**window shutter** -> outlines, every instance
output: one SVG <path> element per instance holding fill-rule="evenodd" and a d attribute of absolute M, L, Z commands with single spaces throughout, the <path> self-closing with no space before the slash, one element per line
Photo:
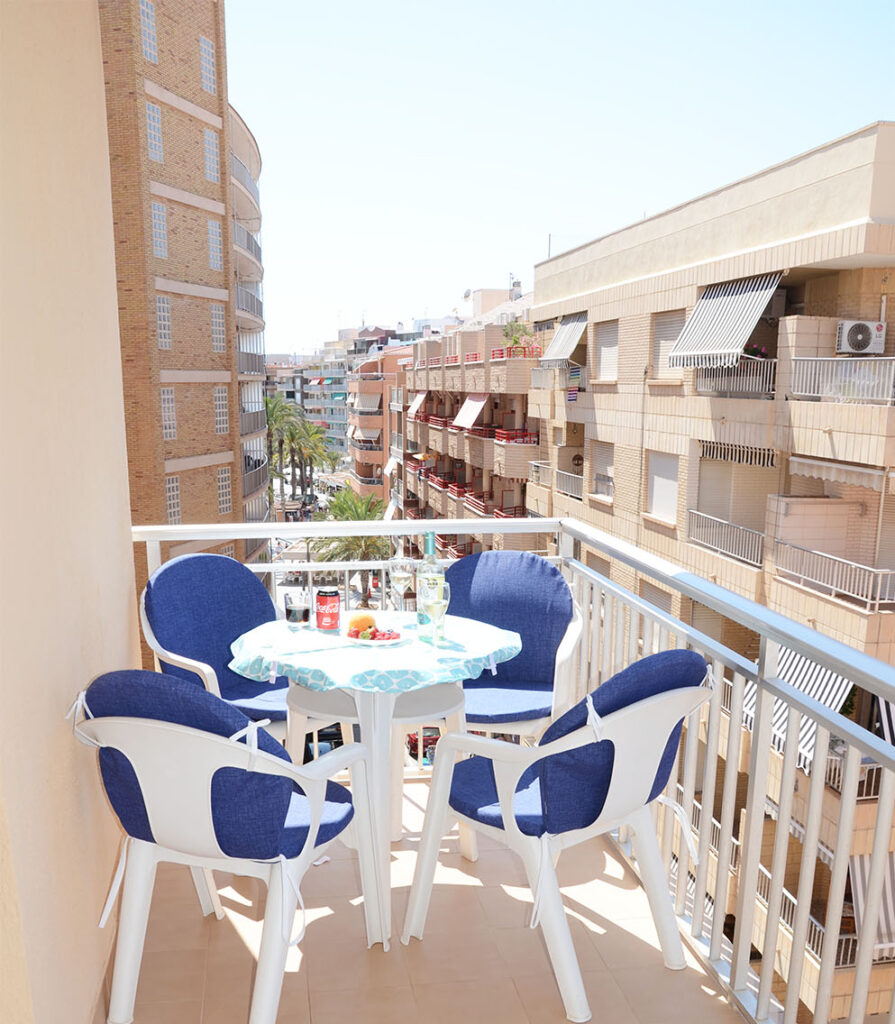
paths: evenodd
<path fill-rule="evenodd" d="M 655 314 L 653 321 L 653 354 L 651 374 L 654 379 L 673 378 L 680 378 L 680 370 L 669 367 L 668 357 L 675 342 L 683 329 L 686 318 L 685 309 Z"/>
<path fill-rule="evenodd" d="M 610 381 L 618 379 L 618 320 L 598 324 L 596 328 L 596 342 L 597 356 L 596 361 L 597 379 Z"/>
<path fill-rule="evenodd" d="M 672 524 L 676 523 L 677 515 L 678 475 L 678 457 L 667 453 L 650 452 L 648 458 L 648 480 L 647 513 Z"/>

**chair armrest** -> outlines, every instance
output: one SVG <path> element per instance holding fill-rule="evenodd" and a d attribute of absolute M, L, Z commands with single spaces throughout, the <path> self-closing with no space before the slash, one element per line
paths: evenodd
<path fill-rule="evenodd" d="M 554 719 L 567 710 L 572 705 L 571 680 L 573 666 L 572 662 L 580 643 L 583 631 L 583 617 L 580 609 L 576 602 L 572 618 L 557 649 L 555 658 L 553 688 L 554 696 L 551 717 Z"/>
<path fill-rule="evenodd" d="M 194 673 L 199 677 L 206 690 L 216 696 L 221 697 L 219 685 L 215 671 L 210 665 L 167 650 L 161 646 L 154 633 L 148 619 L 145 608 L 146 588 L 144 588 L 139 601 L 141 626 L 147 644 L 159 660 Z"/>
<path fill-rule="evenodd" d="M 368 756 L 368 748 L 360 743 L 351 743 L 339 747 L 304 765 L 293 765 L 296 775 L 312 781 L 328 779 L 351 766 L 358 761 Z"/>

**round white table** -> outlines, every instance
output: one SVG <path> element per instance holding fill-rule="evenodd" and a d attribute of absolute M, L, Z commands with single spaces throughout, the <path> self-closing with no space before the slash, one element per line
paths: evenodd
<path fill-rule="evenodd" d="M 399 630 L 402 641 L 396 644 L 360 643 L 343 635 L 304 627 L 297 629 L 282 620 L 265 623 L 239 637 L 232 644 L 231 670 L 257 681 L 271 681 L 283 675 L 296 685 L 287 698 L 291 709 L 310 716 L 357 719 L 363 741 L 370 751 L 369 779 L 370 807 L 382 894 L 383 945 L 387 950 L 390 933 L 390 844 L 389 781 L 393 721 L 421 722 L 444 717 L 453 710 L 462 713 L 462 691 L 457 695 L 458 685 L 516 656 L 522 648 L 519 634 L 480 622 L 449 615 L 444 618 L 444 640 L 436 644 L 419 638 L 414 613 L 375 613 L 377 624 Z"/>

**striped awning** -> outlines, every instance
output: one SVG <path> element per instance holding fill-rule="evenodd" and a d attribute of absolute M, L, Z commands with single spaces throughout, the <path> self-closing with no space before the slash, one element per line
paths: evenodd
<path fill-rule="evenodd" d="M 391 521 L 394 517 L 397 507 L 396 503 L 394 501 L 390 500 L 383 517 L 384 521 Z"/>
<path fill-rule="evenodd" d="M 370 393 L 358 393 L 355 404 L 355 408 L 359 411 L 375 412 L 380 410 L 382 394 Z"/>
<path fill-rule="evenodd" d="M 452 427 L 466 429 L 471 428 L 481 413 L 488 398 L 488 394 L 470 394 L 465 398 L 464 402 L 452 423 Z"/>
<path fill-rule="evenodd" d="M 369 428 L 360 426 L 356 426 L 354 432 L 354 437 L 364 440 L 371 441 L 378 441 L 381 435 L 381 428 Z"/>
<path fill-rule="evenodd" d="M 428 391 L 420 391 L 422 392 L 417 392 L 407 411 L 407 417 L 412 418 L 416 416 L 425 401 Z"/>
<path fill-rule="evenodd" d="M 700 297 L 670 352 L 668 364 L 671 368 L 694 367 L 732 367 L 739 362 L 746 343 L 779 284 L 783 272 L 776 272 L 753 277 L 710 285 Z"/>
<path fill-rule="evenodd" d="M 386 477 L 390 476 L 395 470 L 397 466 L 397 461 L 394 456 L 390 456 L 384 466 L 383 473 Z"/>
<path fill-rule="evenodd" d="M 579 343 L 586 329 L 587 323 L 587 312 L 585 311 L 564 316 L 547 350 L 541 358 L 541 363 L 556 360 L 567 360 L 572 354 Z"/>
<path fill-rule="evenodd" d="M 885 470 L 795 456 L 791 456 L 789 460 L 790 473 L 835 482 L 870 488 L 882 492 Z"/>
<path fill-rule="evenodd" d="M 781 647 L 778 662 L 778 677 L 834 712 L 839 712 L 852 686 L 850 680 L 785 647 Z M 806 716 L 802 716 L 799 729 L 797 764 L 808 773 L 813 760 L 817 727 L 816 721 Z M 775 697 L 772 718 L 772 745 L 781 752 L 787 740 L 787 720 L 789 705 Z M 747 682 L 744 691 L 743 716 L 745 727 L 752 730 L 757 698 L 757 689 L 755 683 Z"/>
<path fill-rule="evenodd" d="M 895 744 L 895 704 L 880 697 L 876 697 L 880 725 L 883 736 L 888 743 Z"/>
<path fill-rule="evenodd" d="M 889 851 L 884 868 L 883 888 L 878 923 L 875 949 L 887 948 L 895 950 L 895 853 Z M 849 856 L 849 870 L 855 919 L 856 931 L 860 934 L 862 926 L 872 857 L 868 854 Z"/>

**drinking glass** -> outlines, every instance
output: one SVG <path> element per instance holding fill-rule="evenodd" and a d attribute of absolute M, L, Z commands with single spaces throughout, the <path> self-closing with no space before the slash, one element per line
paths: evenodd
<path fill-rule="evenodd" d="M 287 621 L 292 629 L 297 629 L 309 623 L 310 613 L 310 600 L 308 595 L 303 591 L 294 592 L 286 591 L 284 598 L 285 616 Z"/>
<path fill-rule="evenodd" d="M 419 587 L 418 600 L 423 610 L 431 622 L 432 636 L 432 641 L 436 644 L 443 639 L 443 621 L 450 602 L 450 584 L 440 579 L 424 579 Z"/>
<path fill-rule="evenodd" d="M 397 610 L 404 612 L 404 596 L 412 584 L 414 569 L 414 563 L 413 559 L 397 556 L 390 559 L 387 563 L 388 576 L 390 581 Z"/>

